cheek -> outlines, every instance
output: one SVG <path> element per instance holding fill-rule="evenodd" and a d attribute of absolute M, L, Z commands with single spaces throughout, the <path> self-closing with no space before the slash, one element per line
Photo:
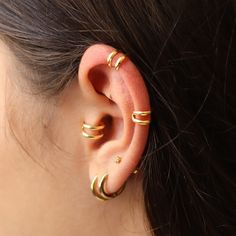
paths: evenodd
<path fill-rule="evenodd" d="M 0 147 L 2 143 L 4 138 L 5 138 L 4 136 L 6 124 L 6 104 L 5 106 L 6 100 L 6 92 L 7 72 L 7 67 L 5 63 L 4 62 L 4 58 L 2 58 L 3 56 L 0 50 Z"/>
<path fill-rule="evenodd" d="M 0 71 L 0 139 L 1 141 L 4 129 L 4 124 L 5 108 L 5 91 L 3 89 L 4 85 L 3 87 L 3 81 L 4 79 Z"/>
<path fill-rule="evenodd" d="M 10 81 L 13 81 L 14 77 L 13 73 L 13 69 L 15 64 L 15 61 L 9 49 L 0 41 L 0 144 L 1 146 L 3 140 L 5 137 L 6 126 L 7 120 L 7 105 L 8 95 L 6 95 L 11 93 L 13 88 L 10 88 Z"/>

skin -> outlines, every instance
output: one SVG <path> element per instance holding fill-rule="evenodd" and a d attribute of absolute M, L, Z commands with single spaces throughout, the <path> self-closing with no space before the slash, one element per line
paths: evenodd
<path fill-rule="evenodd" d="M 97 44 L 88 48 L 84 54 L 78 69 L 78 78 L 71 83 L 58 98 L 43 99 L 39 96 L 32 95 L 24 77 L 20 71 L 23 67 L 10 50 L 4 43 L 0 41 L 0 226 L 0 235 L 9 236 L 35 236 L 42 235 L 46 236 L 109 235 L 125 236 L 134 235 L 150 235 L 146 230 L 148 226 L 144 209 L 140 174 L 135 177 L 132 174 L 141 159 L 147 140 L 149 127 L 135 125 L 130 118 L 133 110 L 150 110 L 149 97 L 142 77 L 133 63 L 128 58 L 123 64 L 118 72 L 106 65 L 106 58 L 114 49 L 107 45 Z M 110 193 L 116 191 L 127 181 L 126 190 L 115 199 L 104 202 L 97 200 L 91 193 L 89 186 L 94 176 L 98 174 L 99 178 L 106 173 L 110 174 L 106 183 L 106 191 Z M 84 121 L 89 124 L 99 124 L 103 119 L 105 123 L 104 136 L 101 140 L 87 140 L 81 136 L 81 128 Z M 117 155 L 123 157 L 120 164 L 114 163 Z"/>

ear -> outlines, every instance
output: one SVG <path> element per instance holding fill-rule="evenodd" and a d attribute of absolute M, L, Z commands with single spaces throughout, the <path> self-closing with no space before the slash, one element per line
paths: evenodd
<path fill-rule="evenodd" d="M 106 126 L 100 131 L 104 134 L 101 138 L 93 140 L 84 138 L 84 147 L 87 158 L 88 156 L 90 180 L 97 175 L 101 178 L 105 173 L 109 176 L 106 183 L 106 192 L 111 193 L 115 192 L 119 190 L 136 168 L 142 157 L 147 141 L 149 129 L 149 125 L 138 125 L 132 121 L 132 113 L 135 111 L 151 111 L 150 106 L 148 93 L 142 77 L 136 66 L 131 61 L 128 57 L 121 64 L 119 70 L 115 70 L 114 67 L 109 67 L 107 63 L 107 56 L 116 49 L 107 45 L 101 44 L 97 44 L 89 47 L 83 54 L 79 68 L 78 78 L 80 88 L 86 107 L 83 112 L 83 117 L 85 124 L 94 125 L 104 124 Z M 113 58 L 112 62 L 114 66 L 115 61 L 123 55 L 120 53 Z M 122 158 L 119 165 L 116 160 L 118 156 Z M 95 131 L 86 131 L 90 134 Z M 145 119 L 150 119 L 150 117 L 145 117 Z"/>

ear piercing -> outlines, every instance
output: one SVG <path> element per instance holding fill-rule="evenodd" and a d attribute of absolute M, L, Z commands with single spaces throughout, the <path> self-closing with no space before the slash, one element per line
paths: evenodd
<path fill-rule="evenodd" d="M 88 139 L 95 140 L 102 138 L 104 135 L 105 134 L 101 132 L 105 127 L 106 126 L 102 124 L 100 125 L 92 125 L 84 123 L 83 122 L 82 131 L 82 135 L 83 137 Z M 151 111 L 134 111 L 131 116 L 132 118 L 132 120 L 135 124 L 143 126 L 149 125 L 151 123 L 151 119 L 150 118 L 146 119 L 140 119 L 151 115 Z M 116 163 L 120 163 L 121 161 L 121 159 L 117 157 L 116 162 Z M 87 132 L 87 130 L 91 131 L 96 132 L 96 134 L 92 134 Z"/>
<path fill-rule="evenodd" d="M 113 60 L 115 56 L 119 53 L 121 52 L 117 50 L 115 50 L 109 54 L 107 58 L 107 63 L 109 67 L 112 67 L 116 69 L 114 70 L 119 70 L 120 67 L 123 62 L 126 58 L 126 55 L 124 55 L 118 58 L 114 65 L 112 65 Z"/>
<path fill-rule="evenodd" d="M 132 115 L 132 121 L 135 123 L 139 125 L 149 125 L 151 121 L 150 119 L 145 119 L 147 120 L 139 119 L 142 117 L 150 116 L 151 112 L 152 111 L 134 111 Z M 140 118 L 137 118 L 138 115 Z"/>
<path fill-rule="evenodd" d="M 101 139 L 104 135 L 105 134 L 101 132 L 105 127 L 106 126 L 102 124 L 100 125 L 94 125 L 86 124 L 84 121 L 82 128 L 82 136 L 85 138 L 93 140 Z M 143 126 L 149 125 L 151 121 L 150 118 L 146 119 L 141 119 L 141 118 L 152 115 L 151 114 L 151 111 L 134 111 L 132 114 L 132 120 L 135 124 Z M 116 163 L 120 163 L 121 161 L 118 157 L 116 160 Z M 91 131 L 96 132 L 96 134 L 89 133 L 87 132 L 88 130 Z"/>
<path fill-rule="evenodd" d="M 117 156 L 115 160 L 116 165 L 117 164 L 120 164 L 122 160 L 122 157 L 118 156 Z"/>
<path fill-rule="evenodd" d="M 91 183 L 90 188 L 92 192 L 93 195 L 99 200 L 105 201 L 106 200 L 96 189 L 95 185 L 96 185 L 98 180 L 98 176 L 96 175 L 93 179 Z"/>
<path fill-rule="evenodd" d="M 105 190 L 105 183 L 108 177 L 108 174 L 104 174 L 101 179 L 97 185 L 98 180 L 98 176 L 96 175 L 93 179 L 91 183 L 90 188 L 94 196 L 98 199 L 104 201 L 112 199 L 118 196 L 123 192 L 125 188 L 125 184 L 116 192 L 108 194 Z"/>
<path fill-rule="evenodd" d="M 101 132 L 105 127 L 106 126 L 102 124 L 98 125 L 94 125 L 86 124 L 84 121 L 82 128 L 82 135 L 83 137 L 88 139 L 95 140 L 101 139 L 104 135 L 105 134 Z M 151 114 L 151 111 L 134 111 L 132 114 L 132 120 L 135 124 L 143 126 L 149 125 L 151 121 L 150 118 L 146 119 L 141 119 L 141 118 L 152 115 Z M 121 158 L 119 157 L 116 158 L 116 162 L 118 165 L 121 161 Z M 89 133 L 87 132 L 88 130 L 91 131 L 96 132 L 96 134 Z"/>
<path fill-rule="evenodd" d="M 104 133 L 101 133 L 101 129 L 102 131 L 105 127 L 106 126 L 102 124 L 100 125 L 92 125 L 84 123 L 83 122 L 82 131 L 82 135 L 84 138 L 96 140 L 102 138 L 104 135 Z M 87 130 L 94 131 L 96 131 L 97 134 L 95 134 L 87 133 Z"/>

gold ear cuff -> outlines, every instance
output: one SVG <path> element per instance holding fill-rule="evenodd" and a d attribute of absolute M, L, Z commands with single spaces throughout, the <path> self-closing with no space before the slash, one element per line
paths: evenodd
<path fill-rule="evenodd" d="M 151 121 L 150 118 L 145 120 L 141 119 L 140 120 L 141 116 L 142 118 L 148 116 L 149 116 L 151 115 L 151 111 L 134 111 L 132 115 L 132 121 L 137 124 L 140 125 L 149 125 Z M 136 118 L 139 116 L 140 118 Z"/>
<path fill-rule="evenodd" d="M 106 193 L 105 188 L 105 183 L 108 177 L 108 174 L 104 174 L 101 179 L 97 185 L 98 178 L 97 174 L 94 178 L 91 183 L 91 185 L 90 187 L 93 194 L 97 199 L 104 201 L 112 199 L 118 196 L 123 192 L 125 188 L 125 184 L 116 192 L 110 194 Z M 96 184 L 97 186 L 95 186 Z"/>
<path fill-rule="evenodd" d="M 88 138 L 86 139 L 91 139 L 96 140 L 102 138 L 104 135 L 104 133 L 101 133 L 101 129 L 102 131 L 105 127 L 105 125 L 101 124 L 102 125 L 97 125 L 97 126 L 84 123 L 83 124 L 82 129 L 82 133 L 83 137 Z M 96 131 L 97 134 L 95 134 L 87 133 L 87 130 L 94 131 Z"/>
<path fill-rule="evenodd" d="M 121 52 L 117 50 L 115 50 L 109 54 L 107 58 L 107 63 L 109 67 L 115 68 L 115 70 L 119 70 L 120 67 L 123 62 L 127 57 L 128 56 L 124 55 L 118 58 L 114 65 L 112 65 L 113 60 L 115 56 L 119 53 Z"/>

